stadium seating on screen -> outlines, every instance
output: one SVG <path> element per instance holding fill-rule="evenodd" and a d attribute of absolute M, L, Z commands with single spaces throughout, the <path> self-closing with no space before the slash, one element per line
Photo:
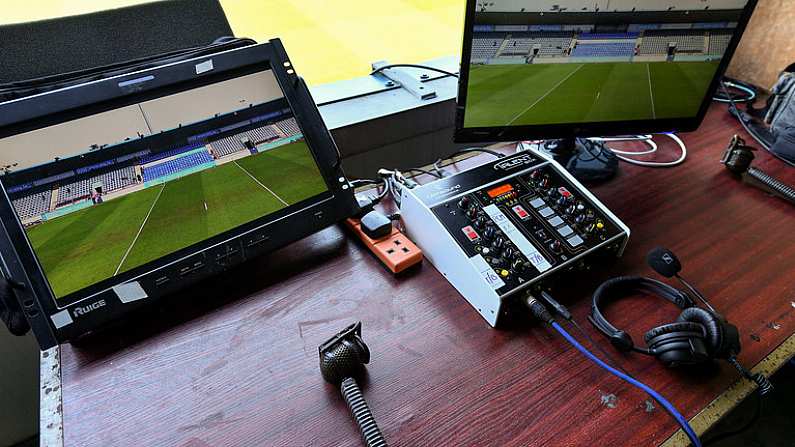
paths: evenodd
<path fill-rule="evenodd" d="M 143 179 L 145 183 L 156 179 L 174 174 L 207 164 L 213 163 L 213 159 L 207 151 L 197 151 L 187 155 L 164 162 L 149 166 L 143 167 Z"/>
<path fill-rule="evenodd" d="M 51 191 L 49 190 L 43 192 L 22 197 L 13 201 L 13 204 L 18 213 L 20 218 L 24 220 L 42 214 L 48 210 L 50 206 L 51 196 Z"/>

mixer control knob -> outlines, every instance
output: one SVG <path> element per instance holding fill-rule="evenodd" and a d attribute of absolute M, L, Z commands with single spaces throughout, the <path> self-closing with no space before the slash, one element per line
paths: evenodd
<path fill-rule="evenodd" d="M 487 220 L 485 216 L 479 216 L 475 221 L 475 227 L 481 230 L 485 228 L 487 224 Z"/>
<path fill-rule="evenodd" d="M 565 210 L 566 214 L 572 215 L 576 215 L 578 214 L 577 207 L 574 205 L 569 205 Z"/>
<path fill-rule="evenodd" d="M 466 214 L 470 219 L 475 219 L 478 215 L 479 210 L 477 206 L 473 205 L 467 209 Z"/>
<path fill-rule="evenodd" d="M 464 196 L 459 200 L 458 204 L 459 208 L 463 209 L 467 209 L 471 203 L 471 199 L 468 196 Z"/>
<path fill-rule="evenodd" d="M 597 219 L 595 224 L 596 230 L 601 231 L 602 231 L 605 229 L 605 225 L 603 221 L 601 219 Z"/>
<path fill-rule="evenodd" d="M 585 228 L 586 233 L 590 233 L 589 234 L 593 233 L 596 229 L 596 223 L 592 223 L 594 222 L 587 224 Z"/>
<path fill-rule="evenodd" d="M 496 251 L 497 251 L 501 250 L 504 246 L 505 244 L 505 240 L 501 237 L 497 237 L 492 244 L 492 248 Z"/>
<path fill-rule="evenodd" d="M 566 197 L 561 195 L 557 200 L 556 202 L 558 206 L 563 207 L 567 206 L 569 202 L 569 199 Z"/>
<path fill-rule="evenodd" d="M 524 261 L 521 259 L 515 259 L 511 264 L 511 269 L 515 272 L 521 272 L 524 270 L 525 266 Z"/>
<path fill-rule="evenodd" d="M 550 182 L 550 180 L 548 176 L 544 176 L 538 180 L 538 186 L 542 188 L 546 188 L 549 186 Z"/>
<path fill-rule="evenodd" d="M 483 235 L 484 239 L 489 240 L 493 239 L 495 235 L 496 231 L 494 226 L 488 225 L 483 232 Z"/>
<path fill-rule="evenodd" d="M 576 211 L 579 213 L 583 212 L 585 209 L 586 208 L 584 203 L 582 201 L 578 201 L 576 205 Z"/>
<path fill-rule="evenodd" d="M 509 260 L 514 258 L 515 257 L 517 252 L 516 252 L 509 246 L 504 249 L 502 253 L 502 257 L 505 259 Z"/>
<path fill-rule="evenodd" d="M 560 195 L 560 194 L 557 189 L 553 188 L 549 188 L 547 191 L 547 197 L 551 200 L 557 200 Z"/>
<path fill-rule="evenodd" d="M 549 246 L 550 250 L 555 253 L 560 253 L 562 248 L 561 243 L 559 240 L 554 240 Z"/>

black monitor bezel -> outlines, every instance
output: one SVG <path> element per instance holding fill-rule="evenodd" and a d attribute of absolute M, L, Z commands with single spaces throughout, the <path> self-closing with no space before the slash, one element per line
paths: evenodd
<path fill-rule="evenodd" d="M 473 0 L 467 0 L 461 60 L 456 108 L 454 139 L 455 143 L 477 143 L 542 139 L 554 139 L 671 132 L 688 132 L 696 130 L 702 123 L 712 99 L 711 93 L 715 91 L 733 56 L 756 6 L 758 0 L 748 0 L 731 41 L 696 115 L 692 117 L 625 121 L 611 121 L 599 122 L 487 127 L 465 127 L 465 114 L 469 72 L 477 2 Z"/>
<path fill-rule="evenodd" d="M 31 131 L 140 101 L 147 96 L 160 97 L 242 75 L 268 69 L 272 71 L 316 161 L 327 187 L 327 191 L 281 210 L 158 259 L 102 282 L 102 292 L 112 288 L 112 284 L 122 284 L 173 264 L 176 260 L 188 258 L 255 229 L 261 229 L 273 223 L 293 219 L 307 219 L 317 211 L 325 211 L 325 217 L 312 225 L 330 224 L 355 210 L 356 202 L 340 165 L 340 154 L 313 101 L 306 85 L 295 72 L 279 39 L 268 42 L 101 80 L 0 104 L 0 138 Z M 17 297 L 42 348 L 68 339 L 67 333 L 83 332 L 91 327 L 62 331 L 53 326 L 50 316 L 64 309 L 68 310 L 99 294 L 93 285 L 82 289 L 66 302 L 56 297 L 32 248 L 0 175 L 0 255 L 2 274 L 20 286 Z M 153 80 L 125 90 L 118 84 L 153 75 Z M 196 74 L 196 64 L 213 60 L 213 70 L 204 74 Z M 282 245 L 298 238 L 291 235 L 275 235 L 274 245 Z"/>

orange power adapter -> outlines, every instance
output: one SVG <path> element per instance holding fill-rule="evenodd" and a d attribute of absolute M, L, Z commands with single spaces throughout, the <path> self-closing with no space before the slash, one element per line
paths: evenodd
<path fill-rule="evenodd" d="M 422 251 L 400 231 L 392 226 L 390 234 L 381 238 L 375 239 L 370 238 L 361 228 L 361 223 L 359 219 L 350 218 L 345 221 L 347 227 L 359 237 L 364 243 L 381 261 L 389 270 L 396 274 L 401 272 L 414 265 L 421 263 L 423 258 Z"/>

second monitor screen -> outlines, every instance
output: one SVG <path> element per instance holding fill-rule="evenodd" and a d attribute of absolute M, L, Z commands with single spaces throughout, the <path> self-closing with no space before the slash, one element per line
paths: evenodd
<path fill-rule="evenodd" d="M 696 116 L 738 25 L 747 0 L 683 0 L 664 2 L 632 0 L 556 0 L 552 1 L 496 0 L 492 2 L 478 2 L 472 37 L 464 126 L 470 128 L 687 118 Z"/>

